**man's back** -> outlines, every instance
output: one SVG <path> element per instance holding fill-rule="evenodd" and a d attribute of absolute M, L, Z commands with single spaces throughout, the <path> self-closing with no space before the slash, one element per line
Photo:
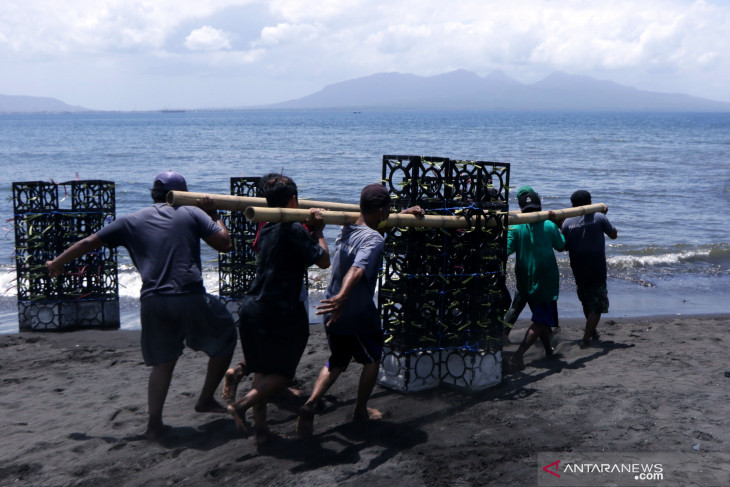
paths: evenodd
<path fill-rule="evenodd" d="M 569 252 L 571 265 L 577 284 L 606 280 L 606 274 L 605 241 L 604 234 L 611 235 L 616 231 L 603 213 L 592 213 L 594 214 L 583 215 L 566 219 L 562 225 L 562 230 L 566 240 L 566 247 Z"/>
<path fill-rule="evenodd" d="M 151 206 L 122 217 L 98 232 L 98 236 L 106 245 L 126 247 L 142 278 L 141 298 L 154 294 L 170 295 L 201 294 L 205 292 L 203 284 L 200 255 L 200 239 L 205 238 L 219 230 L 218 225 L 203 211 L 198 208 L 189 206 L 173 207 L 163 203 L 157 203 Z"/>
<path fill-rule="evenodd" d="M 515 268 L 518 290 L 526 295 L 529 300 L 538 303 L 547 302 L 557 299 L 559 290 L 559 273 L 555 256 L 553 250 L 563 250 L 565 243 L 556 225 L 549 221 L 518 225 L 511 227 L 508 236 L 508 254 L 517 253 Z"/>
<path fill-rule="evenodd" d="M 350 224 L 343 227 L 337 241 L 336 253 L 332 265 L 332 276 L 325 293 L 325 298 L 330 298 L 338 294 L 341 290 L 344 278 L 352 266 L 364 269 L 363 279 L 353 289 L 346 302 L 341 320 L 330 325 L 331 329 L 339 333 L 359 333 L 379 328 L 380 323 L 377 308 L 374 303 L 374 293 L 381 267 L 384 247 L 384 239 L 378 232 L 365 225 L 358 225 Z"/>

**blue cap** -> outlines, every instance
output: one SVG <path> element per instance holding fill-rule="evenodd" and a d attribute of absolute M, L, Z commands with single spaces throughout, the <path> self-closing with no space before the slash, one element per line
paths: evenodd
<path fill-rule="evenodd" d="M 155 177 L 154 186 L 169 191 L 188 191 L 188 190 L 185 178 L 180 174 L 174 171 L 167 171 L 159 174 Z"/>

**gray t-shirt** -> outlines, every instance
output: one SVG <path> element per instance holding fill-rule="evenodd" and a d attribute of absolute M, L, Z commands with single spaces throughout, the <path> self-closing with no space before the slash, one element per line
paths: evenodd
<path fill-rule="evenodd" d="M 164 203 L 158 203 L 121 217 L 97 232 L 97 236 L 109 247 L 125 246 L 142 278 L 141 300 L 150 295 L 172 295 L 205 294 L 202 276 L 200 253 L 200 239 L 204 239 L 221 229 L 202 209 L 191 206 L 172 207 Z"/>
<path fill-rule="evenodd" d="M 614 232 L 614 228 L 603 213 L 595 213 L 569 218 L 564 221 L 561 228 L 566 241 L 566 247 L 569 252 L 571 266 L 577 285 L 581 286 L 601 283 L 606 280 L 607 274 L 605 251 L 605 241 L 604 234 L 609 235 Z"/>
<path fill-rule="evenodd" d="M 328 327 L 328 332 L 346 335 L 380 331 L 380 317 L 374 301 L 374 295 L 379 273 L 382 265 L 384 246 L 384 238 L 380 233 L 364 225 L 347 224 L 343 227 L 336 241 L 336 249 L 332 265 L 331 279 L 325 293 L 325 298 L 331 298 L 340 292 L 344 277 L 352 266 L 364 269 L 364 277 L 353 289 L 346 302 L 342 317 Z M 329 314 L 324 316 L 325 324 L 329 318 Z"/>

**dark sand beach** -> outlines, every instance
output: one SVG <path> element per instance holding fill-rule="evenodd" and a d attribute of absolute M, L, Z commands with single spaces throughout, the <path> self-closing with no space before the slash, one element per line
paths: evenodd
<path fill-rule="evenodd" d="M 556 336 L 558 358 L 543 359 L 541 347 L 534 347 L 525 355 L 525 371 L 506 370 L 501 385 L 474 395 L 445 387 L 406 395 L 377 387 L 370 404 L 388 414 L 384 420 L 367 424 L 350 422 L 359 367 L 348 369 L 327 396 L 322 414 L 315 417 L 315 435 L 306 441 L 295 438 L 296 410 L 305 398 L 282 395 L 268 408 L 272 430 L 283 436 L 261 447 L 239 436 L 230 416 L 196 413 L 193 408 L 204 374 L 206 356 L 187 350 L 179 361 L 163 415 L 170 428 L 158 443 L 144 440 L 139 436 L 145 429 L 147 368 L 142 364 L 138 331 L 83 331 L 59 333 L 20 333 L 0 335 L 1 418 L 0 485 L 46 486 L 341 485 L 457 486 L 538 484 L 538 454 L 542 452 L 672 452 L 684 454 L 698 472 L 712 462 L 716 474 L 730 480 L 730 464 L 713 462 L 716 455 L 730 451 L 730 379 L 723 374 L 730 366 L 730 315 L 606 319 L 600 324 L 601 342 L 592 348 L 579 349 L 582 320 L 563 320 L 561 332 Z M 327 355 L 324 334 L 314 325 L 309 345 L 298 370 L 299 387 L 307 394 Z M 698 485 L 690 467 L 681 480 L 666 479 L 658 485 Z M 528 322 L 520 320 L 512 337 L 520 340 Z M 505 346 L 504 359 L 514 352 L 516 344 Z M 234 361 L 241 356 L 239 345 Z"/>

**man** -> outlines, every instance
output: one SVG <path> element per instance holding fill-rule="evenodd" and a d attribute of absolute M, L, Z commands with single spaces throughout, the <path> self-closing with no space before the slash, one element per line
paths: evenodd
<path fill-rule="evenodd" d="M 125 246 L 141 276 L 142 284 L 140 295 L 141 347 L 145 364 L 152 367 L 148 385 L 149 418 L 145 436 L 150 439 L 158 438 L 166 429 L 161 416 L 176 362 L 186 345 L 194 350 L 205 352 L 209 357 L 205 379 L 195 410 L 199 412 L 226 412 L 215 400 L 214 394 L 231 360 L 236 341 L 235 325 L 224 304 L 214 297 L 206 294 L 202 277 L 200 253 L 200 238 L 220 253 L 231 249 L 231 240 L 227 229 L 219 218 L 213 202 L 207 198 L 198 202 L 201 208 L 189 206 L 172 207 L 166 204 L 167 191 L 187 191 L 187 185 L 183 175 L 169 170 L 155 176 L 151 193 L 153 205 L 122 217 L 111 223 L 95 234 L 78 241 L 53 260 L 45 263 L 51 277 L 61 275 L 65 264 L 104 245 L 111 247 Z"/>
<path fill-rule="evenodd" d="M 602 313 L 608 312 L 609 304 L 607 293 L 607 272 L 605 252 L 605 241 L 604 234 L 615 240 L 618 235 L 616 230 L 605 215 L 609 209 L 605 206 L 602 213 L 595 213 L 569 218 L 562 223 L 562 232 L 565 238 L 571 266 L 575 279 L 578 297 L 581 301 L 586 322 L 584 336 L 581 342 L 581 347 L 590 346 L 591 339 L 598 339 L 597 328 Z M 573 207 L 591 205 L 591 194 L 584 190 L 578 190 L 571 195 L 571 203 Z"/>
<path fill-rule="evenodd" d="M 382 263 L 384 244 L 382 224 L 388 218 L 391 207 L 390 195 L 382 184 L 370 184 L 362 190 L 360 200 L 361 213 L 355 223 L 345 225 L 337 239 L 331 279 L 316 314 L 323 315 L 328 342 L 331 354 L 328 361 L 321 370 L 310 397 L 300 409 L 296 432 L 303 437 L 312 435 L 314 413 L 318 402 L 353 359 L 363 365 L 353 417 L 355 421 L 375 420 L 382 418 L 382 412 L 366 406 L 376 382 L 383 346 L 383 335 L 380 316 L 374 301 L 374 293 Z M 408 214 L 423 215 L 423 210 L 418 206 L 402 211 Z"/>
<path fill-rule="evenodd" d="M 307 268 L 314 264 L 324 269 L 330 266 L 329 251 L 323 235 L 324 223 L 319 209 L 311 209 L 307 228 L 299 222 L 267 223 L 260 228 L 258 240 L 258 255 L 256 276 L 239 309 L 239 327 L 245 362 L 245 371 L 254 374 L 251 390 L 241 400 L 228 406 L 228 411 L 232 416 L 240 433 L 248 437 L 249 432 L 245 420 L 246 411 L 252 408 L 256 443 L 261 445 L 271 437 L 266 418 L 266 407 L 270 398 L 285 388 L 294 375 L 309 338 L 309 321 L 303 285 Z M 297 186 L 291 179 L 278 173 L 266 176 L 262 188 L 269 207 L 298 208 Z M 235 388 L 232 383 L 230 388 L 235 397 Z"/>
<path fill-rule="evenodd" d="M 559 271 L 553 250 L 562 251 L 565 247 L 565 241 L 557 225 L 551 221 L 515 225 L 509 229 L 507 254 L 517 253 L 515 266 L 517 293 L 525 297 L 532 313 L 532 323 L 518 349 L 509 361 L 518 369 L 524 368 L 523 355 L 539 337 L 545 350 L 546 356 L 550 356 L 554 353 L 550 343 L 550 329 L 558 326 L 557 302 L 559 291 Z M 526 213 L 542 210 L 539 196 L 530 186 L 523 186 L 517 191 L 518 202 L 522 212 Z"/>

